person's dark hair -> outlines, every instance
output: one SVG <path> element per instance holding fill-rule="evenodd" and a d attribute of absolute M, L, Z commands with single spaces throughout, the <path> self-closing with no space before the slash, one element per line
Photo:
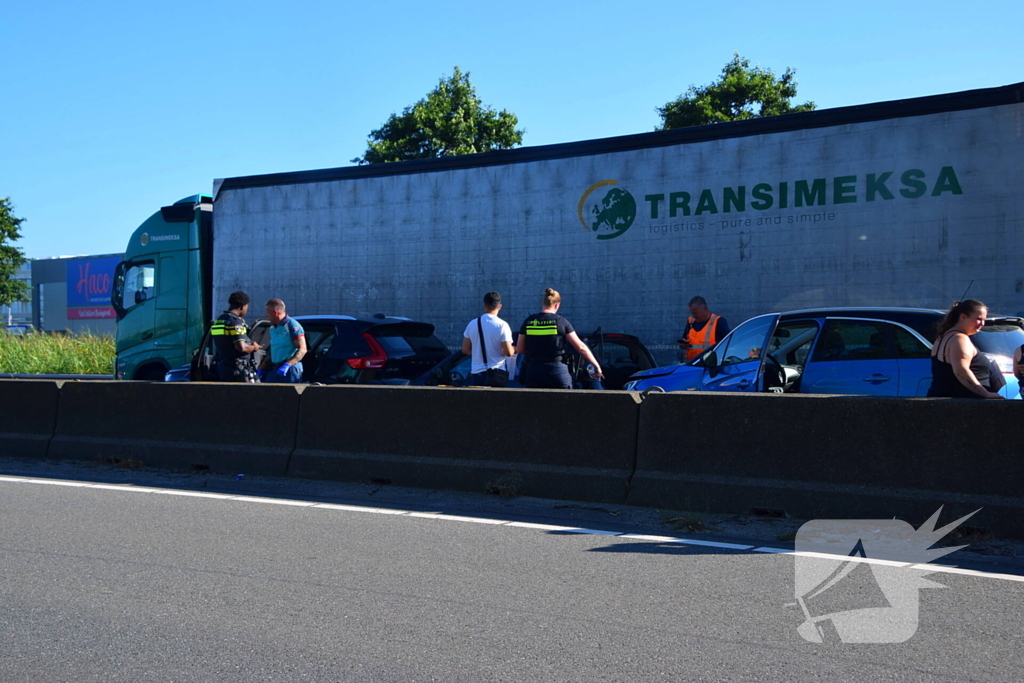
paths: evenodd
<path fill-rule="evenodd" d="M 938 341 L 941 337 L 958 323 L 961 315 L 974 316 L 980 309 L 987 309 L 987 307 L 983 302 L 976 300 L 969 299 L 955 302 L 938 324 L 937 329 L 936 341 Z"/>
<path fill-rule="evenodd" d="M 496 291 L 491 291 L 484 295 L 483 302 L 485 306 L 488 310 L 492 310 L 502 303 L 501 295 Z"/>
<path fill-rule="evenodd" d="M 235 291 L 229 295 L 228 301 L 229 309 L 238 309 L 250 303 L 250 299 L 249 295 L 242 291 Z"/>
<path fill-rule="evenodd" d="M 544 309 L 553 306 L 561 301 L 561 294 L 552 288 L 546 288 L 542 302 Z"/>
<path fill-rule="evenodd" d="M 272 298 L 267 301 L 265 306 L 272 309 L 277 310 L 285 310 L 285 305 L 283 301 L 279 298 Z"/>
<path fill-rule="evenodd" d="M 702 307 L 707 308 L 708 307 L 707 302 L 703 297 L 698 295 L 699 296 L 695 296 L 689 301 L 688 306 L 692 306 L 692 305 L 696 304 Z"/>

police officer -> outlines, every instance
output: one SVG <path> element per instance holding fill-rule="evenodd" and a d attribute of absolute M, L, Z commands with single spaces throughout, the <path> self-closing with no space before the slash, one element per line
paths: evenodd
<path fill-rule="evenodd" d="M 678 358 L 681 363 L 690 361 L 704 353 L 727 335 L 729 331 L 729 326 L 725 319 L 720 316 L 710 312 L 706 300 L 701 296 L 695 296 L 689 302 L 690 318 L 689 316 L 681 338 L 677 340 L 680 350 Z"/>
<path fill-rule="evenodd" d="M 211 328 L 211 335 L 214 341 L 219 380 L 226 382 L 247 382 L 251 383 L 256 381 L 256 368 L 251 354 L 261 349 L 260 344 L 251 341 L 248 336 L 248 329 L 244 319 L 249 307 L 250 298 L 245 292 L 235 291 L 228 297 L 229 308 L 216 319 Z"/>
<path fill-rule="evenodd" d="M 602 379 L 603 375 L 600 365 L 587 345 L 581 340 L 568 320 L 558 314 L 562 296 L 555 290 L 547 287 L 542 302 L 542 312 L 527 317 L 521 327 L 516 347 L 518 353 L 525 354 L 527 362 L 522 383 L 529 388 L 572 388 L 572 380 L 563 359 L 568 350 L 566 344 L 570 345 L 589 363 L 594 366 L 593 379 Z"/>

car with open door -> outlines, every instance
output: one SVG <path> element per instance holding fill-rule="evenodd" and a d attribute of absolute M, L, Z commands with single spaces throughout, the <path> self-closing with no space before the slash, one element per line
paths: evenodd
<path fill-rule="evenodd" d="M 930 354 L 935 331 L 945 312 L 931 309 L 885 308 L 832 308 L 770 313 L 745 321 L 714 347 L 688 364 L 657 368 L 636 374 L 626 384 L 626 389 L 645 390 L 656 386 L 666 391 L 731 391 L 899 396 L 925 396 L 931 383 Z M 1012 373 L 1012 350 L 1024 343 L 1024 319 L 1008 316 L 991 316 L 982 331 L 970 338 L 977 348 L 999 365 L 1007 385 L 999 392 L 1007 398 L 1020 398 L 1018 383 Z"/>

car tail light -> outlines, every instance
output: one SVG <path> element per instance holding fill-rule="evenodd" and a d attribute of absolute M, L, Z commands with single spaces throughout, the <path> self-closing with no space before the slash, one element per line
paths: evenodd
<path fill-rule="evenodd" d="M 364 332 L 362 336 L 371 349 L 371 354 L 358 358 L 348 359 L 348 364 L 354 369 L 379 369 L 384 367 L 389 357 L 384 350 L 373 336 Z"/>

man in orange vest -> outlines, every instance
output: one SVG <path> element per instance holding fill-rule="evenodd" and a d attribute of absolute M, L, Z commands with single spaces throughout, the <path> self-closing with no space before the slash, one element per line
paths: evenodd
<path fill-rule="evenodd" d="M 688 319 L 681 338 L 677 341 L 680 349 L 679 356 L 679 362 L 688 362 L 699 356 L 712 347 L 729 333 L 729 327 L 727 321 L 719 315 L 713 314 L 709 311 L 706 300 L 700 296 L 694 296 L 689 303 L 690 316 Z"/>

